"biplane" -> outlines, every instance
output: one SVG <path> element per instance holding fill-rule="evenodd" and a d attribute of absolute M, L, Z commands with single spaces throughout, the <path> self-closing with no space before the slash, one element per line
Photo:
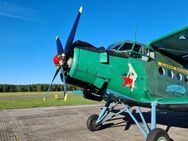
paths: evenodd
<path fill-rule="evenodd" d="M 105 100 L 105 105 L 97 116 L 96 114 L 90 116 L 87 121 L 87 128 L 91 131 L 95 131 L 100 130 L 104 123 L 112 118 L 125 112 L 127 112 L 135 123 L 147 141 L 169 141 L 171 140 L 167 132 L 161 128 L 157 128 L 156 117 L 157 109 L 163 109 L 179 111 L 188 111 L 188 72 L 187 68 L 188 60 L 188 27 L 186 27 L 166 35 L 147 44 L 144 44 L 127 40 L 114 43 L 106 48 L 102 47 L 98 48 L 86 42 L 78 40 L 74 41 L 76 31 L 82 11 L 82 7 L 81 6 L 67 41 L 64 48 L 63 47 L 59 37 L 56 38 L 57 54 L 53 59 L 55 66 L 56 64 L 57 69 L 53 78 L 52 84 L 58 73 L 60 73 L 60 77 L 64 85 L 64 99 L 67 100 L 66 85 L 69 84 L 75 85 L 83 89 L 81 93 L 84 97 L 84 98 L 97 101 Z M 146 107 L 151 108 L 151 124 L 149 126 L 142 112 L 140 107 Z M 131 109 L 134 105 L 142 121 L 141 124 L 133 114 Z M 117 105 L 123 107 L 118 112 L 114 112 Z"/>

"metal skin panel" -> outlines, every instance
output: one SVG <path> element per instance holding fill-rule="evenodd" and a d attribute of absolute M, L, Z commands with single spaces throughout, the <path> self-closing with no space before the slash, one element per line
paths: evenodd
<path fill-rule="evenodd" d="M 147 100 L 148 96 L 145 93 L 146 85 L 145 87 L 146 79 L 147 81 L 144 67 L 146 63 L 146 62 L 132 58 L 125 58 L 114 56 L 109 56 L 109 59 L 107 64 L 100 63 L 100 53 L 90 51 L 77 48 L 75 48 L 74 51 L 74 55 L 73 64 L 69 72 L 69 75 L 74 78 L 80 80 L 90 83 L 100 88 L 101 84 L 99 84 L 98 79 L 108 83 L 108 89 L 110 89 L 127 96 L 138 101 L 142 101 L 144 102 L 149 100 Z M 123 77 L 126 77 L 129 71 L 128 63 L 131 63 L 134 69 L 138 76 L 138 77 L 135 81 L 135 85 L 132 91 L 130 87 L 128 86 L 123 86 L 124 82 Z"/>
<path fill-rule="evenodd" d="M 164 56 L 158 52 L 156 52 L 156 56 L 155 60 L 152 59 L 148 61 L 144 61 L 140 59 L 130 57 L 126 58 L 114 56 L 109 55 L 108 63 L 100 63 L 100 53 L 82 49 L 78 48 L 75 48 L 74 51 L 73 63 L 69 72 L 69 75 L 74 78 L 94 85 L 99 88 L 101 88 L 103 83 L 106 82 L 108 83 L 108 89 L 113 91 L 119 93 L 121 97 L 125 96 L 136 101 L 140 103 L 149 103 L 156 100 L 160 104 L 167 104 L 171 103 L 176 104 L 182 104 L 188 102 L 187 88 L 187 84 L 184 80 L 185 73 L 186 73 L 180 64 Z M 123 86 L 125 82 L 123 77 L 127 77 L 130 67 L 127 65 L 130 64 L 136 73 L 137 77 L 134 83 L 134 88 L 127 86 Z M 172 70 L 174 74 L 173 78 L 169 78 L 168 71 Z M 159 72 L 159 68 L 163 68 L 166 74 L 162 75 Z M 182 80 L 177 80 L 177 75 L 179 72 L 182 76 Z M 175 66 L 176 70 L 173 68 Z M 113 95 L 118 97 L 118 95 Z"/>
<path fill-rule="evenodd" d="M 188 91 L 187 83 L 185 80 L 186 75 L 187 77 L 187 72 L 180 64 L 169 58 L 163 55 L 158 52 L 156 52 L 156 60 L 152 61 L 147 63 L 146 68 L 147 76 L 148 74 L 147 88 L 152 101 L 156 100 L 159 104 L 179 104 L 188 103 L 187 97 L 188 97 L 187 91 Z M 160 68 L 163 68 L 164 72 L 164 76 L 159 73 Z M 180 81 L 177 76 L 179 73 L 182 77 Z M 172 72 L 172 76 L 171 73 L 168 72 Z"/>

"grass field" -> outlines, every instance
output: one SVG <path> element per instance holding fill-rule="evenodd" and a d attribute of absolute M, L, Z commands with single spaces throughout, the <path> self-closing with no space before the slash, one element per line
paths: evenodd
<path fill-rule="evenodd" d="M 82 97 L 83 96 L 74 95 L 69 92 L 68 93 L 68 97 L 66 102 L 62 99 L 63 95 L 63 92 L 50 92 L 45 101 L 43 101 L 44 92 L 17 92 L 15 93 L 0 93 L 0 110 L 5 109 L 25 108 L 41 107 L 52 106 L 56 106 L 71 105 L 90 104 L 94 104 L 98 103 L 98 102 L 87 100 Z M 55 95 L 57 96 L 58 94 L 58 99 L 55 99 Z"/>

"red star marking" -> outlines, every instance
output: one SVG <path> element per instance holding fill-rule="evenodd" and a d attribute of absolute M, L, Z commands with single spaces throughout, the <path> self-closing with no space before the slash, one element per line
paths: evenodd
<path fill-rule="evenodd" d="M 130 76 L 126 77 L 123 77 L 124 82 L 122 86 L 123 87 L 127 86 L 131 87 L 133 82 L 133 79 L 130 78 Z"/>

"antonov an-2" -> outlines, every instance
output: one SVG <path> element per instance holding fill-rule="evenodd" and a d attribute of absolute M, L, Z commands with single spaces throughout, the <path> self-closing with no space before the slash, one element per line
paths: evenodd
<path fill-rule="evenodd" d="M 107 49 L 103 48 L 98 48 L 86 42 L 80 41 L 74 41 L 74 39 L 80 16 L 82 12 L 82 7 L 80 7 L 79 11 L 65 46 L 64 49 L 58 36 L 56 39 L 57 49 L 57 54 L 54 58 L 54 63 L 57 67 L 57 70 L 52 81 L 52 82 L 60 71 L 60 76 L 64 84 L 64 99 L 67 100 L 66 87 L 66 83 L 74 85 L 83 88 L 82 94 L 85 98 L 98 101 L 104 100 L 106 103 L 99 115 L 91 115 L 87 121 L 87 126 L 90 131 L 96 131 L 100 129 L 104 122 L 124 112 L 128 113 L 146 139 L 146 141 L 170 141 L 171 139 L 165 130 L 156 127 L 156 109 L 165 109 L 181 111 L 188 111 L 188 71 L 186 68 L 186 64 L 188 64 L 188 27 L 176 31 L 166 35 L 147 44 L 143 44 L 132 41 L 123 41 L 112 44 Z M 140 107 L 147 107 L 151 108 L 151 127 L 147 124 Z M 141 126 L 141 124 L 132 112 L 131 107 L 136 106 L 137 111 L 141 118 L 144 126 Z M 118 112 L 115 109 L 116 105 L 122 105 L 123 109 Z"/>

